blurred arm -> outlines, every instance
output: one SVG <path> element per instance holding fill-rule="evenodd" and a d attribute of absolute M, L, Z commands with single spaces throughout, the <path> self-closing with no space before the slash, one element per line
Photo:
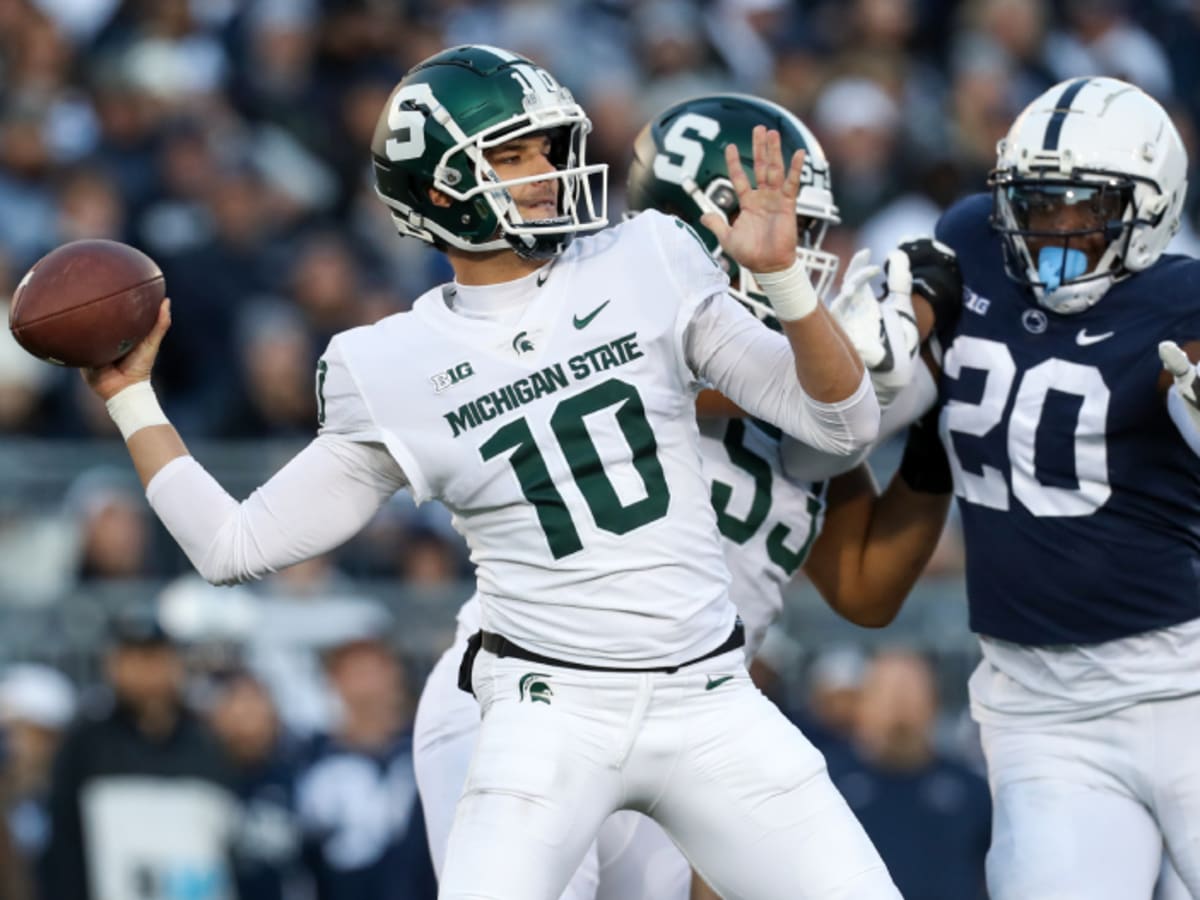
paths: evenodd
<path fill-rule="evenodd" d="M 712 296 L 701 306 L 688 326 L 685 336 L 685 348 L 691 368 L 719 390 L 734 406 L 775 425 L 798 440 L 836 455 L 849 455 L 874 440 L 879 426 L 879 407 L 863 367 L 837 338 L 831 353 L 853 360 L 857 368 L 853 388 L 839 400 L 824 402 L 807 394 L 800 377 L 801 362 L 793 348 L 798 341 L 809 337 L 787 338 L 766 328 L 735 299 L 725 293 Z M 807 335 L 809 327 L 822 327 L 807 320 L 829 315 L 821 309 L 800 320 L 783 325 L 787 330 Z"/>
<path fill-rule="evenodd" d="M 935 550 L 943 530 L 954 486 L 948 460 L 937 430 L 936 409 L 910 427 L 901 466 L 884 493 L 880 496 L 869 469 L 864 465 L 829 482 L 825 520 L 804 569 L 830 606 L 843 617 L 865 627 L 881 627 L 892 621 Z"/>
<path fill-rule="evenodd" d="M 935 494 L 914 490 L 898 474 L 881 496 L 869 470 L 864 464 L 830 482 L 824 524 L 805 564 L 805 572 L 833 610 L 851 622 L 866 627 L 883 627 L 893 620 L 932 555 L 941 536 L 952 493 Z"/>

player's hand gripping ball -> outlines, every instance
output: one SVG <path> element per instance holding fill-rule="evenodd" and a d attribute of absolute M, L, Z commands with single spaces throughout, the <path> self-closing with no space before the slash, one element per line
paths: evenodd
<path fill-rule="evenodd" d="M 9 324 L 15 340 L 31 354 L 52 363 L 68 367 L 91 368 L 111 364 L 139 344 L 154 327 L 165 292 L 164 278 L 158 266 L 144 253 L 126 244 L 105 240 L 80 240 L 63 245 L 46 255 L 31 268 L 15 290 L 10 310 Z"/>

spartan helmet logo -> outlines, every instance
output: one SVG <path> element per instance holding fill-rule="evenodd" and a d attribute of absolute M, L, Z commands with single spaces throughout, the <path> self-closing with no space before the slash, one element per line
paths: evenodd
<path fill-rule="evenodd" d="M 530 672 L 521 677 L 519 684 L 519 700 L 523 701 L 527 698 L 533 703 L 543 703 L 549 705 L 553 696 L 553 690 L 545 679 L 550 679 L 549 675 L 542 673 Z"/>
<path fill-rule="evenodd" d="M 531 352 L 535 349 L 533 343 L 527 336 L 527 331 L 521 331 L 516 335 L 512 341 L 512 346 L 515 352 L 519 354 L 526 352 Z"/>

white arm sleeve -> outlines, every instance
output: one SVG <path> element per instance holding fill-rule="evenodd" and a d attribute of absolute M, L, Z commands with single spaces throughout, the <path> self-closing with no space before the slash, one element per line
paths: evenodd
<path fill-rule="evenodd" d="M 715 294 L 701 304 L 685 331 L 684 346 L 688 363 L 696 374 L 750 414 L 775 425 L 794 438 L 817 449 L 841 456 L 851 455 L 874 440 L 879 426 L 879 406 L 866 371 L 856 391 L 846 399 L 826 404 L 808 397 L 797 380 L 792 350 L 786 337 L 765 327 L 731 295 Z"/>
<path fill-rule="evenodd" d="M 848 456 L 838 456 L 816 450 L 785 435 L 780 445 L 781 459 L 784 473 L 791 479 L 798 482 L 821 482 L 849 471 L 868 458 L 875 448 L 897 432 L 909 426 L 932 408 L 937 399 L 937 387 L 932 374 L 922 360 L 917 358 L 912 379 L 883 411 L 878 437 L 872 444 Z"/>
<path fill-rule="evenodd" d="M 213 584 L 229 584 L 256 578 L 333 549 L 357 533 L 387 499 L 406 483 L 401 469 L 382 446 L 351 441 L 339 435 L 320 435 L 244 502 L 238 504 L 192 456 L 178 457 L 160 470 L 146 487 L 149 503 L 200 574 Z"/>

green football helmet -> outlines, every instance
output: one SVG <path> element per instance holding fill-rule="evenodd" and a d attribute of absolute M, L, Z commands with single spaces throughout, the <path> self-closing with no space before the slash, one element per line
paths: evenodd
<path fill-rule="evenodd" d="M 652 208 L 675 215 L 692 227 L 731 279 L 731 292 L 762 318 L 774 315 L 752 276 L 723 252 L 714 234 L 699 222 L 706 212 L 717 212 L 730 221 L 739 209 L 724 157 L 726 144 L 735 144 L 747 175 L 754 184 L 752 131 L 759 124 L 780 132 L 785 163 L 799 148 L 805 151 L 801 185 L 796 204 L 799 232 L 796 254 L 809 273 L 818 296 L 823 296 L 837 272 L 838 257 L 820 249 L 829 226 L 841 222 L 831 192 L 828 162 L 816 138 L 797 117 L 775 103 L 747 95 L 725 94 L 695 98 L 676 104 L 648 123 L 637 136 L 627 184 L 627 206 L 632 212 Z"/>
<path fill-rule="evenodd" d="M 399 232 L 441 248 L 452 247 L 474 253 L 510 248 L 525 258 L 544 259 L 561 254 L 576 233 L 601 229 L 607 224 L 607 165 L 586 163 L 586 138 L 592 124 L 571 93 L 542 68 L 515 53 L 483 45 L 465 45 L 443 51 L 414 66 L 393 91 L 377 123 L 371 146 L 376 192 L 391 211 Z M 502 181 L 484 156 L 488 149 L 529 134 L 548 135 L 555 172 Z M 547 180 L 558 180 L 558 216 L 525 222 L 508 190 L 515 185 Z M 437 206 L 428 195 L 432 187 L 451 199 L 449 206 Z M 593 199 L 590 176 L 598 176 L 599 209 Z"/>

